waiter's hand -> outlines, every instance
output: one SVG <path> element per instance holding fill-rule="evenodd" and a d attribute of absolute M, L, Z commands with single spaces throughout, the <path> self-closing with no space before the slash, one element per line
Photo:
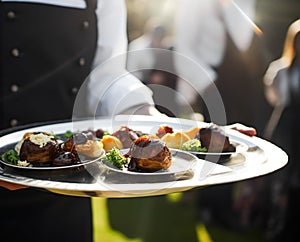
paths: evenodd
<path fill-rule="evenodd" d="M 16 184 L 4 181 L 0 181 L 0 186 L 12 191 L 18 190 L 21 189 L 28 188 L 28 186 Z"/>

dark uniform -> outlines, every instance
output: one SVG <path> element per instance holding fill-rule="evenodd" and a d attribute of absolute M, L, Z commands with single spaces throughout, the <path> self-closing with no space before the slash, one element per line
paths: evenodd
<path fill-rule="evenodd" d="M 95 11 L 97 0 L 87 0 L 87 9 L 82 9 L 56 6 L 52 5 L 24 3 L 2 2 L 0 9 L 1 16 L 0 71 L 0 130 L 15 126 L 37 122 L 59 120 L 71 118 L 73 105 L 77 92 L 90 72 L 96 48 L 97 34 L 96 16 Z M 1 209 L 0 224 L 1 237 L 9 241 L 57 241 L 67 241 L 77 242 L 92 241 L 91 199 L 58 195 L 48 192 L 28 188 L 16 191 L 9 191 L 0 187 L 0 205 Z"/>
<path fill-rule="evenodd" d="M 267 64 L 263 55 L 260 39 L 256 36 L 254 36 L 254 40 L 249 48 L 246 52 L 241 52 L 234 43 L 229 34 L 227 34 L 227 42 L 222 64 L 215 68 L 218 75 L 218 77 L 214 84 L 215 84 L 222 98 L 222 99 L 226 113 L 226 122 L 224 125 L 238 122 L 246 125 L 255 127 L 259 133 L 263 130 L 270 109 L 264 97 L 262 78 L 267 65 Z M 209 100 L 209 97 L 214 95 L 214 89 L 208 88 L 203 95 L 203 100 Z M 204 114 L 208 121 L 211 121 L 207 110 L 204 110 Z M 222 120 L 211 120 L 214 122 L 222 124 Z"/>

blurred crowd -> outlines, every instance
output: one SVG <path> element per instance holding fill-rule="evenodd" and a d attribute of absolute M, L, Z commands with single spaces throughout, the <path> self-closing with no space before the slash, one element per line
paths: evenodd
<path fill-rule="evenodd" d="M 230 229 L 238 229 L 242 230 L 259 229 L 267 241 L 286 241 L 295 235 L 298 223 L 295 214 L 298 210 L 299 198 L 298 194 L 299 180 L 298 155 L 299 145 L 298 122 L 299 98 L 298 89 L 300 85 L 300 69 L 298 35 L 299 2 L 294 0 L 285 1 L 255 0 L 242 0 L 230 1 L 208 0 L 203 1 L 191 0 L 181 1 L 171 4 L 169 0 L 153 4 L 164 10 L 159 11 L 144 19 L 144 28 L 136 28 L 130 19 L 128 28 L 131 39 L 129 51 L 145 50 L 147 48 L 159 48 L 176 52 L 163 59 L 158 55 L 162 52 L 148 51 L 141 59 L 129 58 L 130 68 L 144 70 L 137 74 L 147 85 L 156 84 L 171 88 L 175 92 L 166 100 L 162 100 L 159 96 L 166 96 L 160 88 L 154 89 L 154 95 L 165 109 L 160 109 L 170 115 L 174 114 L 170 101 L 180 108 L 176 115 L 185 117 L 188 109 L 191 113 L 199 112 L 204 121 L 225 124 L 239 122 L 256 128 L 259 136 L 271 141 L 286 150 L 290 159 L 287 167 L 267 176 L 237 183 L 202 189 L 197 195 L 199 219 L 208 223 L 218 223 Z M 215 115 L 211 109 L 219 94 L 224 106 L 226 117 Z M 193 70 L 193 63 L 199 64 L 206 75 L 200 74 Z M 187 58 L 190 65 L 186 65 L 185 60 L 181 55 Z M 129 1 L 129 6 L 139 1 Z M 140 64 L 148 60 L 148 64 Z"/>

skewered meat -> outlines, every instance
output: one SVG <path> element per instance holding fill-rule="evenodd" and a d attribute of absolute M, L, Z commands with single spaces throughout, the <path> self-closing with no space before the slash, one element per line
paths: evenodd
<path fill-rule="evenodd" d="M 201 146 L 205 147 L 208 151 L 209 152 L 215 152 L 219 153 L 224 152 L 235 152 L 235 148 L 229 141 L 228 135 L 227 137 L 225 133 L 218 125 L 212 124 L 212 125 L 206 128 L 201 128 L 196 137 L 200 140 L 201 144 Z"/>
<path fill-rule="evenodd" d="M 169 149 L 163 141 L 158 139 L 152 138 L 148 136 L 142 136 L 133 142 L 128 154 L 130 158 L 130 162 L 128 166 L 128 170 L 132 171 L 151 172 L 157 171 L 161 169 L 165 169 L 169 168 L 172 162 L 172 155 Z"/>

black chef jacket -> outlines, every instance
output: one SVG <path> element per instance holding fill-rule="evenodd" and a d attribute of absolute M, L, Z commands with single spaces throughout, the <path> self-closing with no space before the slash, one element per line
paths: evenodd
<path fill-rule="evenodd" d="M 0 54 L 0 129 L 36 122 L 66 119 L 72 116 L 73 103 L 80 86 L 84 82 L 90 71 L 96 47 L 97 35 L 97 28 L 95 10 L 97 0 L 88 0 L 86 9 L 71 8 L 40 4 L 9 2 L 2 2 L 0 7 L 1 19 L 0 24 L 1 31 Z M 44 191 L 29 188 L 16 191 L 9 191 L 0 187 L 0 235 L 7 241 L 25 241 L 36 242 L 54 241 L 91 242 L 92 238 L 91 203 L 90 199 L 59 195 Z"/>
<path fill-rule="evenodd" d="M 87 9 L 79 9 L 40 4 L 16 3 L 1 3 L 1 38 L 0 53 L 1 63 L 0 67 L 1 93 L 0 100 L 1 121 L 0 128 L 36 122 L 71 118 L 73 104 L 78 91 L 90 71 L 95 51 L 97 34 L 96 27 L 96 17 L 94 12 L 96 0 L 90 0 Z"/>

